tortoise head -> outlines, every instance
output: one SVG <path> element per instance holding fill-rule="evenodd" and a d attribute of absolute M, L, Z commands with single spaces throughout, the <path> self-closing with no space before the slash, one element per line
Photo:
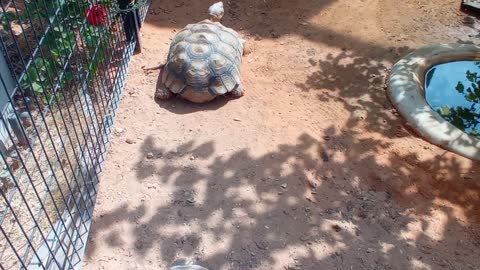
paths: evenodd
<path fill-rule="evenodd" d="M 210 20 L 215 22 L 219 22 L 222 18 L 224 14 L 224 9 L 223 2 L 217 2 L 209 7 L 208 11 Z"/>

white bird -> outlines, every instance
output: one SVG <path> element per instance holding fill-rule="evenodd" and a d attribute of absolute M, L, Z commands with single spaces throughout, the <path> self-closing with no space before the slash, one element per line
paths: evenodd
<path fill-rule="evenodd" d="M 210 20 L 215 21 L 220 21 L 222 18 L 224 14 L 224 7 L 223 2 L 217 2 L 209 7 L 208 11 L 210 18 Z"/>

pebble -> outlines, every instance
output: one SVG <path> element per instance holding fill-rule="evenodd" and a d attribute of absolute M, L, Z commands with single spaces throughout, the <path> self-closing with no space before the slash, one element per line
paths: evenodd
<path fill-rule="evenodd" d="M 308 56 L 312 57 L 316 55 L 316 50 L 313 48 L 309 48 L 308 50 L 307 48 L 307 52 L 306 50 Z"/>
<path fill-rule="evenodd" d="M 288 185 L 287 184 L 287 183 L 284 183 L 280 186 L 285 189 L 285 187 L 286 189 Z"/>
<path fill-rule="evenodd" d="M 254 242 L 258 249 L 265 250 L 269 249 L 268 248 L 267 243 L 266 243 L 263 241 L 254 241 Z"/>
<path fill-rule="evenodd" d="M 119 136 L 123 134 L 126 130 L 127 129 L 119 128 L 118 127 L 114 129 L 114 134 L 117 136 Z"/>
<path fill-rule="evenodd" d="M 340 226 L 336 224 L 334 225 L 332 225 L 332 229 L 336 232 L 340 232 L 342 230 Z"/>
<path fill-rule="evenodd" d="M 135 142 L 131 139 L 127 139 L 124 141 L 128 144 L 134 144 Z"/>
<path fill-rule="evenodd" d="M 146 158 L 149 159 L 153 159 L 154 157 L 153 153 L 150 152 L 146 154 Z"/>

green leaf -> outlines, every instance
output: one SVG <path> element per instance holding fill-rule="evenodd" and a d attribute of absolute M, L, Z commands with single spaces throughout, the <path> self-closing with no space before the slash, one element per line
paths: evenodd
<path fill-rule="evenodd" d="M 456 116 L 455 116 L 451 122 L 453 125 L 462 130 L 465 130 L 466 128 L 463 121 L 460 117 Z"/>
<path fill-rule="evenodd" d="M 473 93 L 471 93 L 467 95 L 466 98 L 468 101 L 473 102 L 474 102 L 477 96 Z"/>
<path fill-rule="evenodd" d="M 458 91 L 456 92 L 463 93 L 465 88 L 463 84 L 460 82 L 459 81 L 455 89 Z"/>
<path fill-rule="evenodd" d="M 446 106 L 442 106 L 441 108 L 440 106 L 439 113 L 443 116 L 447 116 L 451 114 L 451 110 L 450 107 Z"/>
<path fill-rule="evenodd" d="M 43 90 L 42 85 L 36 82 L 32 82 L 31 87 L 32 85 L 32 90 L 37 93 L 43 93 Z"/>
<path fill-rule="evenodd" d="M 30 81 L 35 81 L 39 79 L 39 75 L 37 71 L 34 67 L 31 66 L 28 70 L 28 72 L 27 70 L 28 76 L 25 77 Z"/>

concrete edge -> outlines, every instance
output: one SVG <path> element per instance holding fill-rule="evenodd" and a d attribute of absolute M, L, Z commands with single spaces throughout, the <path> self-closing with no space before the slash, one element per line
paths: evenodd
<path fill-rule="evenodd" d="M 420 136 L 434 144 L 473 160 L 480 160 L 480 139 L 467 134 L 454 126 L 444 119 L 427 104 L 425 97 L 425 74 L 432 67 L 439 64 L 453 61 L 476 60 L 480 60 L 480 47 L 468 44 L 439 44 L 421 48 L 409 54 L 397 62 L 393 67 L 389 78 L 387 90 L 390 100 L 400 114 L 405 118 L 407 122 Z"/>

